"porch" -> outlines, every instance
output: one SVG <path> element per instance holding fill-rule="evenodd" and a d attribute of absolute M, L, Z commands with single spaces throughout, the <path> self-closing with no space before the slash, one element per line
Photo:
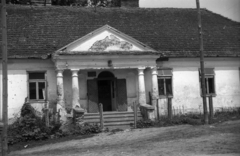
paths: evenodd
<path fill-rule="evenodd" d="M 57 93 L 58 97 L 57 106 L 57 110 L 61 110 L 61 118 L 67 115 L 63 113 L 67 107 L 71 108 L 70 114 L 75 111 L 87 114 L 88 113 L 98 113 L 98 104 L 103 103 L 103 112 L 129 112 L 133 112 L 133 108 L 132 104 L 136 103 L 143 108 L 154 110 L 158 96 L 158 85 L 156 65 L 156 59 L 159 58 L 159 53 L 150 47 L 123 33 L 107 25 L 102 27 L 67 45 L 56 51 L 53 55 L 53 59 L 57 72 Z M 152 94 L 152 102 L 153 106 L 148 105 L 147 102 L 146 95 L 150 90 Z M 150 71 L 146 77 L 146 70 Z M 148 87 L 148 91 L 146 91 L 146 86 Z M 150 118 L 154 118 L 153 114 Z"/>
<path fill-rule="evenodd" d="M 57 70 L 57 87 L 58 99 L 57 108 L 58 112 L 62 113 L 64 109 L 71 110 L 69 115 L 72 115 L 75 109 L 85 114 L 85 116 L 98 116 L 99 112 L 98 104 L 101 103 L 103 104 L 103 111 L 105 115 L 106 113 L 108 119 L 109 114 L 115 114 L 118 116 L 125 113 L 124 115 L 133 114 L 133 103 L 135 103 L 139 106 L 147 105 L 147 101 L 146 96 L 148 96 L 145 85 L 146 76 L 144 70 L 147 69 L 142 67 L 136 69 L 132 68 L 128 69 L 100 69 L 92 70 L 94 69 L 76 70 Z M 151 103 L 154 105 L 156 102 L 158 95 L 157 72 L 155 67 L 148 68 L 151 72 L 151 88 L 152 92 Z M 61 118 L 68 114 L 64 113 L 66 114 L 61 114 Z"/>

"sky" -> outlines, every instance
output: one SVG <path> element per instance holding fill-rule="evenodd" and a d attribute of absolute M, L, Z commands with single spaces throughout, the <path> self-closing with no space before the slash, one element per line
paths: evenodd
<path fill-rule="evenodd" d="M 200 2 L 200 6 L 201 8 L 205 8 L 213 12 L 220 14 L 225 17 L 232 19 L 232 20 L 240 22 L 240 0 L 199 0 Z M 146 7 L 157 8 L 165 7 L 172 8 L 196 8 L 196 0 L 139 0 L 139 3 L 140 7 Z"/>

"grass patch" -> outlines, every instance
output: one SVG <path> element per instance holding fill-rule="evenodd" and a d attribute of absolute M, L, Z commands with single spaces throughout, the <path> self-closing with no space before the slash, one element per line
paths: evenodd
<path fill-rule="evenodd" d="M 174 117 L 170 120 L 169 118 L 165 117 L 164 116 L 160 118 L 160 120 L 153 121 L 149 120 L 138 120 L 137 123 L 137 128 L 141 128 L 158 127 L 164 127 L 178 125 L 182 125 L 186 124 L 193 125 L 203 125 L 204 123 L 203 116 L 202 114 L 198 114 L 192 113 L 193 114 L 188 114 L 173 116 Z M 216 111 L 212 120 L 210 123 L 211 124 L 227 121 L 232 120 L 236 120 L 240 119 L 240 108 L 236 108 L 238 109 L 220 109 Z"/>

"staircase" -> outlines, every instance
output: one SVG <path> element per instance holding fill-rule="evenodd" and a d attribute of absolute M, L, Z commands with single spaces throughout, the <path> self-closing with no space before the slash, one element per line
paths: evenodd
<path fill-rule="evenodd" d="M 104 127 L 108 127 L 109 129 L 113 129 L 118 128 L 125 129 L 130 128 L 130 125 L 133 124 L 134 124 L 134 113 L 132 112 L 103 112 L 103 115 Z M 100 125 L 100 117 L 99 113 L 88 113 L 84 114 L 84 120 L 85 122 L 93 124 L 94 123 L 99 123 Z M 141 116 L 140 110 L 137 115 L 137 120 L 143 119 L 142 118 L 142 114 Z"/>

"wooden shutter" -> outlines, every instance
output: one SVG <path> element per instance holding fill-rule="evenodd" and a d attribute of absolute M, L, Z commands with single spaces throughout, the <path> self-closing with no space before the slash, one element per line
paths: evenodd
<path fill-rule="evenodd" d="M 127 94 L 126 83 L 126 79 L 117 79 L 117 96 L 116 100 L 117 98 L 117 103 L 118 111 L 127 111 Z"/>
<path fill-rule="evenodd" d="M 98 93 L 97 80 L 93 79 L 94 80 L 87 80 L 87 84 L 88 96 L 88 113 L 94 113 L 99 112 L 98 109 Z"/>

